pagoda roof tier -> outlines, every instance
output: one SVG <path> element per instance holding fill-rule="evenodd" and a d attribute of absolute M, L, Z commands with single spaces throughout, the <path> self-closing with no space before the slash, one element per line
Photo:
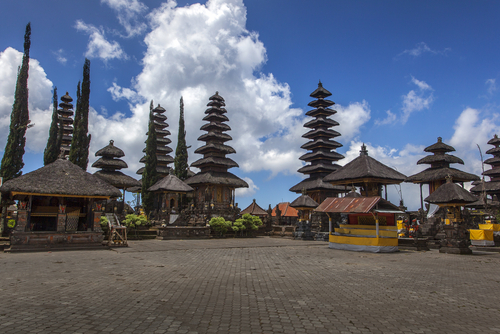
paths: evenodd
<path fill-rule="evenodd" d="M 111 157 L 110 157 L 105 156 L 100 158 L 92 164 L 92 167 L 96 168 L 117 169 L 128 168 L 128 166 L 125 161 L 124 161 L 120 159 L 115 159 Z"/>
<path fill-rule="evenodd" d="M 224 115 L 214 113 L 210 113 L 212 114 L 209 114 L 202 119 L 203 121 L 216 122 L 224 122 L 229 121 L 228 117 Z"/>
<path fill-rule="evenodd" d="M 315 129 L 317 130 L 312 130 L 301 136 L 304 138 L 311 139 L 321 136 L 327 137 L 328 138 L 337 137 L 341 135 L 340 133 L 334 130 L 328 129 Z"/>
<path fill-rule="evenodd" d="M 484 191 L 487 193 L 500 193 L 500 181 L 491 181 L 482 183 L 480 183 L 470 189 L 470 192 L 475 193 L 481 193 Z"/>
<path fill-rule="evenodd" d="M 155 114 L 154 113 L 153 118 L 158 121 L 163 122 L 166 120 L 167 120 L 167 116 L 166 116 L 162 114 Z"/>
<path fill-rule="evenodd" d="M 223 185 L 236 188 L 249 188 L 247 182 L 246 182 L 235 175 L 229 172 L 206 171 L 208 172 L 201 172 L 185 180 L 185 184 L 186 183 L 191 186 L 196 185 L 208 184 L 212 184 Z"/>
<path fill-rule="evenodd" d="M 339 185 L 342 184 L 353 184 L 369 182 L 374 182 L 384 184 L 398 184 L 402 182 L 406 179 L 405 175 L 385 165 L 369 156 L 364 144 L 359 156 L 341 168 L 326 176 L 323 180 L 330 183 Z"/>
<path fill-rule="evenodd" d="M 95 153 L 95 156 L 99 156 L 114 157 L 119 158 L 125 156 L 124 152 L 120 149 L 118 147 L 114 146 L 114 141 L 110 140 L 109 144 L 105 147 L 99 150 Z"/>
<path fill-rule="evenodd" d="M 63 115 L 70 116 L 74 115 L 74 111 L 72 110 L 64 109 L 60 109 L 56 112 L 58 112 L 58 114 Z M 72 104 L 71 107 L 72 109 Z"/>
<path fill-rule="evenodd" d="M 165 137 L 166 138 L 162 137 L 157 137 L 157 144 L 162 144 L 166 145 L 171 143 L 171 140 L 170 139 Z"/>
<path fill-rule="evenodd" d="M 166 130 L 155 129 L 156 134 L 161 136 L 166 136 L 171 134 L 170 131 Z"/>
<path fill-rule="evenodd" d="M 488 170 L 487 170 L 481 175 L 492 177 L 499 177 L 500 175 L 500 168 L 493 168 Z"/>
<path fill-rule="evenodd" d="M 314 209 L 319 206 L 319 204 L 306 194 L 302 194 L 302 195 L 293 201 L 290 205 L 292 207 L 298 209 L 308 209 L 306 208 Z"/>
<path fill-rule="evenodd" d="M 100 170 L 93 174 L 102 179 L 111 185 L 119 189 L 125 189 L 133 187 L 139 187 L 142 185 L 141 182 L 119 171 L 106 171 Z"/>
<path fill-rule="evenodd" d="M 466 182 L 475 181 L 480 179 L 477 175 L 471 174 L 454 168 L 448 167 L 434 168 L 430 167 L 430 168 L 408 177 L 404 180 L 405 182 L 420 183 L 427 183 L 440 180 L 445 180 L 448 175 L 452 177 L 455 182 Z"/>
<path fill-rule="evenodd" d="M 329 107 L 335 104 L 333 101 L 321 99 L 317 99 L 319 100 L 315 100 L 308 103 L 308 106 L 315 108 L 324 107 L 324 108 Z"/>
<path fill-rule="evenodd" d="M 442 138 L 440 137 L 438 137 L 437 142 L 434 144 L 425 148 L 424 151 L 427 152 L 437 153 L 438 152 L 452 152 L 456 150 L 453 147 L 442 142 Z"/>
<path fill-rule="evenodd" d="M 337 170 L 337 169 L 341 168 L 341 166 L 337 164 L 336 164 L 315 163 L 315 164 L 306 165 L 296 171 L 300 172 L 298 173 L 308 174 L 324 172 L 326 172 L 330 173 Z"/>
<path fill-rule="evenodd" d="M 63 135 L 62 137 L 62 141 L 70 141 L 72 140 L 72 136 L 67 135 Z"/>
<path fill-rule="evenodd" d="M 207 144 L 203 146 L 196 149 L 194 153 L 205 154 L 211 152 L 220 152 L 226 154 L 232 154 L 237 152 L 230 146 L 222 144 L 216 143 L 207 143 Z"/>
<path fill-rule="evenodd" d="M 161 163 L 170 163 L 174 162 L 174 158 L 168 155 L 157 155 L 157 161 Z M 145 163 L 146 159 L 146 156 L 145 156 L 140 159 L 141 164 L 142 163 Z"/>
<path fill-rule="evenodd" d="M 59 121 L 63 123 L 64 124 L 73 124 L 73 122 L 74 122 L 72 118 L 68 117 L 58 117 Z"/>
<path fill-rule="evenodd" d="M 156 170 L 158 174 L 163 175 L 168 175 L 172 170 L 172 168 L 167 166 L 165 166 L 157 165 Z M 141 167 L 136 173 L 137 174 L 143 174 L 145 167 Z"/>
<path fill-rule="evenodd" d="M 158 104 L 159 105 L 155 108 L 153 110 L 154 113 L 158 113 L 160 114 L 165 112 L 166 110 Z"/>
<path fill-rule="evenodd" d="M 289 191 L 297 193 L 301 193 L 303 190 L 310 191 L 320 190 L 333 192 L 337 191 L 337 192 L 341 193 L 346 191 L 344 186 L 335 186 L 327 182 L 325 182 L 320 178 L 308 178 L 303 180 L 296 185 L 290 188 Z"/>
<path fill-rule="evenodd" d="M 236 162 L 229 158 L 223 157 L 207 157 L 200 159 L 190 165 L 193 167 L 196 167 L 201 168 L 206 166 L 207 165 L 217 165 L 222 166 L 226 168 L 239 167 L 239 166 Z"/>
<path fill-rule="evenodd" d="M 255 199 L 253 199 L 253 202 L 246 208 L 240 212 L 240 215 L 247 214 L 247 213 L 251 215 L 258 216 L 266 216 L 269 214 L 257 204 Z"/>
<path fill-rule="evenodd" d="M 431 194 L 423 200 L 429 203 L 444 205 L 457 205 L 471 203 L 475 202 L 479 199 L 466 190 L 455 183 L 451 182 L 451 178 L 448 178 L 446 183 L 440 186 Z"/>
<path fill-rule="evenodd" d="M 216 106 L 215 105 L 205 110 L 205 114 L 211 114 L 213 113 L 221 115 L 222 114 L 227 113 L 227 110 L 225 108 Z"/>
<path fill-rule="evenodd" d="M 159 154 L 167 154 L 173 151 L 170 147 L 166 146 L 157 146 L 156 149 L 156 153 Z M 145 148 L 141 151 L 144 153 L 146 152 L 146 148 Z"/>
<path fill-rule="evenodd" d="M 194 191 L 194 189 L 178 178 L 175 175 L 169 174 L 157 182 L 147 190 L 153 192 L 166 192 L 181 193 L 185 193 Z"/>
<path fill-rule="evenodd" d="M 154 120 L 153 122 L 155 127 L 155 128 L 159 128 L 162 129 L 169 126 L 169 124 L 165 122 L 161 121 Z"/>
<path fill-rule="evenodd" d="M 453 163 L 464 164 L 463 160 L 455 156 L 447 154 L 437 154 L 435 155 L 430 155 L 425 157 L 421 159 L 417 162 L 417 165 L 422 164 L 427 164 L 444 163 L 448 164 Z"/>
<path fill-rule="evenodd" d="M 310 98 L 311 97 L 318 99 L 325 99 L 323 98 L 333 95 L 329 91 L 325 89 L 320 81 L 318 84 L 318 88 L 310 94 Z"/>
<path fill-rule="evenodd" d="M 225 106 L 225 105 L 224 101 L 211 101 L 206 105 L 209 106 L 214 106 L 216 107 Z"/>
<path fill-rule="evenodd" d="M 325 116 L 327 117 L 333 115 L 337 113 L 337 111 L 329 108 L 320 107 L 309 111 L 304 114 L 311 117 Z"/>
<path fill-rule="evenodd" d="M 216 91 L 216 93 L 209 98 L 209 100 L 214 101 L 218 101 L 220 103 L 224 103 L 225 101 L 223 97 L 218 94 L 218 91 Z"/>
<path fill-rule="evenodd" d="M 486 159 L 484 162 L 484 163 L 494 166 L 500 165 L 500 157 L 491 157 L 493 158 Z"/>
<path fill-rule="evenodd" d="M 73 132 L 74 130 L 73 126 L 63 126 L 63 131 L 68 132 Z"/>
<path fill-rule="evenodd" d="M 500 146 L 500 139 L 496 133 L 493 138 L 488 141 L 487 144 L 494 145 L 496 147 Z"/>
<path fill-rule="evenodd" d="M 317 138 L 317 139 L 310 141 L 305 144 L 301 146 L 302 149 L 311 150 L 323 147 L 327 149 L 335 149 L 343 146 L 343 145 L 333 140 L 321 138 Z"/>
<path fill-rule="evenodd" d="M 205 124 L 200 128 L 200 130 L 209 131 L 215 131 L 213 130 L 220 131 L 228 131 L 232 129 L 227 124 L 212 122 L 209 123 Z"/>
<path fill-rule="evenodd" d="M 329 160 L 336 161 L 344 158 L 344 156 L 334 151 L 328 152 L 320 151 L 315 152 L 307 153 L 303 155 L 298 159 L 305 161 L 309 161 L 321 159 L 324 160 Z"/>
<path fill-rule="evenodd" d="M 323 117 L 319 117 L 319 118 L 314 119 L 304 124 L 304 127 L 312 128 L 323 127 L 328 127 L 337 126 L 340 124 L 339 123 L 331 119 L 328 119 Z"/>
<path fill-rule="evenodd" d="M 210 141 L 219 141 L 223 142 L 227 141 L 232 140 L 232 137 L 230 135 L 223 133 L 212 132 L 208 132 L 208 133 L 201 135 L 198 139 L 198 140 L 207 142 Z"/>
<path fill-rule="evenodd" d="M 35 194 L 43 196 L 88 197 L 90 198 L 95 197 L 99 198 L 120 197 L 121 193 L 118 189 L 112 186 L 101 179 L 85 171 L 80 167 L 64 159 L 57 159 L 56 161 L 36 170 L 7 181 L 0 187 L 0 192 L 13 195 L 20 194 Z"/>
<path fill-rule="evenodd" d="M 61 100 L 64 102 L 68 103 L 73 101 L 74 100 L 70 97 L 68 92 L 66 92 L 66 94 L 61 97 Z"/>
<path fill-rule="evenodd" d="M 486 151 L 486 154 L 497 155 L 499 155 L 500 153 L 500 147 L 496 147 L 492 148 Z"/>

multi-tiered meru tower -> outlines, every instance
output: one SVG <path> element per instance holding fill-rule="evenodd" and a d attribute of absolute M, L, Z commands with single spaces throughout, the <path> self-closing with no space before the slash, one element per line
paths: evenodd
<path fill-rule="evenodd" d="M 169 154 L 173 151 L 168 145 L 172 141 L 167 137 L 171 133 L 166 129 L 169 125 L 165 122 L 167 118 L 164 114 L 166 110 L 159 105 L 153 111 L 154 125 L 157 138 L 157 147 L 156 151 L 157 161 L 157 166 L 156 168 L 159 178 L 160 179 L 168 175 L 171 169 L 171 168 L 167 165 L 175 161 Z M 142 175 L 145 167 L 141 167 L 136 173 Z M 145 163 L 146 157 L 144 156 L 140 161 L 141 163 Z M 146 148 L 142 151 L 145 152 Z"/>
<path fill-rule="evenodd" d="M 484 193 L 491 196 L 496 202 L 500 196 L 500 138 L 495 134 L 493 138 L 487 142 L 494 147 L 485 152 L 494 156 L 485 160 L 484 163 L 490 165 L 491 169 L 487 170 L 482 173 L 483 176 L 487 176 L 491 179 L 488 181 L 483 180 L 476 183 L 479 183 L 470 190 L 470 191 L 477 195 L 480 195 Z"/>
<path fill-rule="evenodd" d="M 72 135 L 74 130 L 73 127 L 73 121 L 72 116 L 74 115 L 73 108 L 73 104 L 71 103 L 73 100 L 69 95 L 67 91 L 66 94 L 63 96 L 61 98 L 62 103 L 59 104 L 60 109 L 58 111 L 60 123 L 62 123 L 63 129 L 63 133 L 61 141 L 61 150 L 64 150 L 64 156 L 69 156 L 70 147 L 72 140 Z"/>
<path fill-rule="evenodd" d="M 329 118 L 337 112 L 330 108 L 335 102 L 324 99 L 332 95 L 330 92 L 323 87 L 320 81 L 318 87 L 310 96 L 316 99 L 307 105 L 315 109 L 308 111 L 306 115 L 315 118 L 303 125 L 304 127 L 312 129 L 301 137 L 311 140 L 300 147 L 311 152 L 305 154 L 298 159 L 308 163 L 297 171 L 310 176 L 293 187 L 289 190 L 296 193 L 301 193 L 305 190 L 306 194 L 320 204 L 326 197 L 337 197 L 339 193 L 347 191 L 343 187 L 334 186 L 322 180 L 327 175 L 341 167 L 335 162 L 345 157 L 335 151 L 335 150 L 343 145 L 332 139 L 341 135 L 340 133 L 329 128 L 340 125 L 339 123 Z"/>
<path fill-rule="evenodd" d="M 209 216 L 223 216 L 228 217 L 234 206 L 235 192 L 235 188 L 249 187 L 246 182 L 228 171 L 229 168 L 235 167 L 239 167 L 235 161 L 226 157 L 226 154 L 232 154 L 237 152 L 233 148 L 225 144 L 227 141 L 232 140 L 231 136 L 225 133 L 231 129 L 225 122 L 229 121 L 226 115 L 225 103 L 223 98 L 217 92 L 209 98 L 208 108 L 205 112 L 206 116 L 202 120 L 209 122 L 201 127 L 200 129 L 207 132 L 197 139 L 206 143 L 198 149 L 194 153 L 203 154 L 203 158 L 196 161 L 190 166 L 199 168 L 200 172 L 184 181 L 189 185 L 195 189 L 193 208 L 203 211 L 210 210 Z"/>

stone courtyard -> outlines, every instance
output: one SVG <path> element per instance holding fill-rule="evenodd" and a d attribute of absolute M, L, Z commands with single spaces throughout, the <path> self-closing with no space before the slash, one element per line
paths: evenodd
<path fill-rule="evenodd" d="M 130 247 L 98 251 L 78 251 L 0 254 L 0 333 L 283 333 L 500 333 L 500 253 L 477 252 L 469 256 L 441 254 L 436 250 L 425 252 L 402 251 L 390 254 L 359 253 L 327 249 L 327 243 L 261 237 L 252 239 L 183 240 L 165 241 L 154 240 L 130 242 Z"/>

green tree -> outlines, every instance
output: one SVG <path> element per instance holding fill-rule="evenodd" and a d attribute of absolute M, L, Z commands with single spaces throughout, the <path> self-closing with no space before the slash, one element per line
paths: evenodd
<path fill-rule="evenodd" d="M 240 218 L 235 221 L 235 225 L 237 222 L 239 226 L 242 225 L 245 227 L 244 230 L 249 231 L 256 230 L 263 224 L 261 219 L 259 217 L 251 215 L 247 213 L 248 214 L 245 214 Z"/>
<path fill-rule="evenodd" d="M 0 167 L 0 176 L 6 181 L 19 176 L 22 174 L 22 168 L 24 167 L 23 156 L 25 152 L 26 135 L 26 131 L 30 126 L 28 103 L 28 85 L 29 57 L 31 29 L 30 22 L 26 26 L 24 41 L 24 53 L 21 67 L 18 71 L 16 86 L 15 91 L 14 102 L 11 114 L 11 119 L 9 133 L 6 145 Z"/>
<path fill-rule="evenodd" d="M 147 136 L 145 154 L 145 167 L 142 176 L 142 201 L 144 210 L 148 218 L 154 207 L 154 193 L 148 191 L 148 189 L 158 181 L 157 164 L 157 157 L 156 153 L 157 145 L 157 138 L 154 124 L 153 101 L 151 101 L 149 117 L 148 131 Z"/>
<path fill-rule="evenodd" d="M 46 147 L 44 151 L 44 165 L 47 165 L 57 160 L 60 152 L 60 143 L 61 137 L 60 139 L 58 135 L 59 131 L 59 117 L 57 109 L 58 105 L 57 87 L 55 87 L 53 94 L 53 108 L 52 119 L 51 124 L 49 130 L 49 135 Z"/>
<path fill-rule="evenodd" d="M 186 142 L 186 134 L 184 120 L 184 106 L 183 99 L 181 96 L 180 103 L 180 112 L 179 123 L 178 138 L 175 156 L 174 162 L 175 174 L 179 179 L 183 180 L 187 179 L 188 165 L 188 154 Z"/>
<path fill-rule="evenodd" d="M 69 160 L 83 169 L 86 170 L 88 165 L 89 147 L 91 139 L 91 135 L 88 132 L 89 99 L 90 97 L 90 61 L 86 58 L 83 69 L 83 80 L 81 84 L 81 93 L 80 90 L 80 82 L 77 87 L 77 99 L 74 123 L 74 130 L 69 155 Z"/>
<path fill-rule="evenodd" d="M 219 234 L 219 236 L 222 236 L 227 233 L 228 230 L 232 227 L 232 223 L 231 221 L 227 221 L 222 217 L 215 217 L 210 220 L 209 224 L 211 229 L 215 232 Z"/>

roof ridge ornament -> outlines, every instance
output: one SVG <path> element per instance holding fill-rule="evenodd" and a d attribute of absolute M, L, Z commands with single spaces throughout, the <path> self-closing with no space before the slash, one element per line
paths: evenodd
<path fill-rule="evenodd" d="M 360 156 L 363 155 L 368 156 L 368 151 L 364 142 L 361 147 Z"/>

